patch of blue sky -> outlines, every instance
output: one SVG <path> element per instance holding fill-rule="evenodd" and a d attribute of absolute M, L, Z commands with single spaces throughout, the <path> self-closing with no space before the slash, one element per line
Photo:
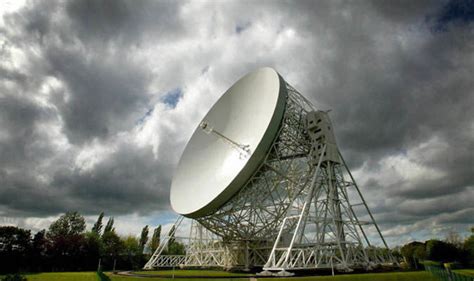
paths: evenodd
<path fill-rule="evenodd" d="M 237 23 L 235 26 L 235 30 L 234 28 L 235 33 L 239 34 L 246 30 L 247 29 L 251 26 L 251 22 L 245 22 L 243 23 Z"/>
<path fill-rule="evenodd" d="M 169 107 L 174 109 L 181 98 L 183 94 L 181 88 L 178 87 L 168 92 L 161 98 L 161 102 L 165 104 Z M 139 125 L 143 124 L 153 113 L 154 111 L 154 107 L 148 109 L 146 113 L 136 121 L 136 124 Z"/>
<path fill-rule="evenodd" d="M 435 18 L 435 22 L 434 31 L 440 32 L 441 31 L 447 31 L 449 24 L 468 24 L 474 21 L 474 1 L 470 0 L 450 0 L 443 6 Z"/>
<path fill-rule="evenodd" d="M 141 124 L 142 124 L 153 114 L 154 108 L 150 108 L 144 115 L 137 120 L 136 124 L 140 125 Z"/>
<path fill-rule="evenodd" d="M 156 225 L 154 226 L 160 225 L 164 225 L 168 224 L 173 223 L 175 222 L 179 215 L 173 211 L 169 210 L 170 211 L 165 211 L 159 212 L 150 216 L 148 221 L 147 222 L 151 225 Z"/>
<path fill-rule="evenodd" d="M 168 106 L 172 108 L 175 108 L 177 104 L 183 95 L 182 89 L 178 87 L 168 92 L 162 97 L 161 101 Z"/>

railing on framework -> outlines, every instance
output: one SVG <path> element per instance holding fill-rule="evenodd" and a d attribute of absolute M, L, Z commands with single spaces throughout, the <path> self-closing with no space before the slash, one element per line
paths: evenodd
<path fill-rule="evenodd" d="M 446 269 L 440 266 L 432 265 L 425 265 L 425 270 L 430 273 L 436 277 L 440 280 L 445 281 L 474 281 L 474 276 L 465 275 L 463 274 L 457 273 L 451 270 Z"/>

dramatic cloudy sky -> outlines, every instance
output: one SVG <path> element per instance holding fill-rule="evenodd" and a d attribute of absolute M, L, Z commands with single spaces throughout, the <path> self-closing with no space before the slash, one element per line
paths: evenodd
<path fill-rule="evenodd" d="M 145 224 L 166 224 L 175 219 L 168 200 L 172 174 L 186 142 L 199 121 L 221 94 L 242 75 L 260 66 L 273 66 L 290 83 L 321 109 L 330 109 L 340 147 L 383 231 L 392 246 L 409 240 L 441 237 L 453 230 L 464 233 L 474 224 L 474 9 L 470 1 L 257 1 L 35 1 L 23 3 L 12 0 L 3 0 L 0 4 L 0 224 L 12 224 L 37 230 L 45 227 L 60 214 L 69 210 L 77 210 L 86 216 L 90 224 L 101 211 L 115 218 L 119 232 L 137 234 Z"/>

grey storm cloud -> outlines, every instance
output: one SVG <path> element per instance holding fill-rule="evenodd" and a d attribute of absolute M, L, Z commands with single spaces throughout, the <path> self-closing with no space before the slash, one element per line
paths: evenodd
<path fill-rule="evenodd" d="M 138 109 L 146 105 L 147 99 L 145 95 L 148 76 L 136 63 L 128 61 L 125 53 L 122 60 L 109 61 L 101 57 L 101 51 L 89 58 L 85 53 L 69 52 L 56 47 L 48 50 L 46 56 L 50 65 L 51 73 L 63 81 L 69 90 L 69 97 L 58 95 L 55 102 L 66 125 L 66 133 L 71 143 L 81 143 L 95 137 L 105 138 L 124 128 L 131 126 L 140 115 Z"/>
<path fill-rule="evenodd" d="M 413 225 L 426 228 L 425 221 L 464 226 L 472 223 L 474 141 L 473 88 L 474 59 L 473 18 L 456 16 L 461 8 L 449 1 L 316 1 L 247 1 L 229 2 L 155 1 L 109 1 L 30 2 L 18 11 L 3 15 L 4 26 L 0 26 L 0 148 L 0 215 L 25 217 L 54 215 L 72 208 L 87 214 L 95 214 L 103 210 L 113 214 L 145 213 L 155 210 L 168 210 L 169 187 L 174 168 L 181 152 L 196 123 L 215 99 L 241 75 L 259 66 L 272 66 L 319 108 L 330 109 L 339 145 L 351 169 L 364 178 L 359 183 L 376 217 L 386 227 Z M 399 176 L 391 181 L 383 177 Z"/>
<path fill-rule="evenodd" d="M 185 35 L 186 31 L 183 27 L 178 16 L 179 6 L 176 1 L 143 1 L 137 2 L 118 0 L 120 1 L 104 0 L 96 1 L 90 0 L 85 1 L 76 1 L 67 3 L 66 11 L 74 25 L 75 32 L 82 41 L 97 41 L 101 44 L 108 41 L 117 41 L 121 44 L 138 44 L 143 40 L 161 41 L 162 40 L 172 40 L 178 37 Z"/>
<path fill-rule="evenodd" d="M 107 206 L 108 212 L 117 213 L 121 213 L 125 210 L 133 210 L 138 208 L 138 211 L 151 211 L 158 208 L 157 203 L 167 200 L 167 187 L 171 184 L 168 175 L 171 171 L 153 159 L 153 153 L 146 149 L 138 149 L 132 146 L 127 145 L 118 148 L 118 152 L 105 159 L 90 172 L 83 173 L 77 170 L 72 171 L 66 170 L 57 172 L 51 185 L 58 190 L 66 189 L 68 193 L 68 197 L 74 200 L 71 207 L 90 210 L 93 213 L 98 213 L 102 210 L 103 206 Z"/>

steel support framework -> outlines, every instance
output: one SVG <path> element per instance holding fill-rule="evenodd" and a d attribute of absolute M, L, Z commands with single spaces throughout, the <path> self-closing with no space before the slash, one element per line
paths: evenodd
<path fill-rule="evenodd" d="M 292 202 L 308 183 L 309 177 L 314 169 L 308 162 L 311 143 L 306 133 L 305 115 L 311 109 L 311 105 L 300 95 L 289 86 L 285 113 L 278 134 L 260 167 L 238 193 L 215 213 L 198 219 L 201 224 L 227 241 L 263 241 L 267 242 L 276 236 L 282 221 L 286 214 Z"/>
<path fill-rule="evenodd" d="M 374 265 L 394 262 L 387 245 L 359 189 L 335 144 L 329 143 L 323 138 L 316 139 L 309 131 L 307 117 L 308 113 L 316 111 L 315 107 L 287 83 L 287 93 L 286 108 L 280 129 L 268 153 L 258 169 L 236 195 L 213 214 L 193 221 L 190 236 L 186 245 L 186 257 L 174 258 L 178 265 L 189 266 L 237 268 L 263 267 L 266 272 L 306 269 L 328 268 L 347 271 L 359 267 L 370 268 Z M 144 268 L 168 266 L 173 258 L 165 258 L 158 249 Z M 317 156 L 316 152 L 322 155 L 332 150 L 336 151 L 336 156 L 330 157 Z M 374 247 L 371 240 L 377 237 L 382 247 Z M 351 203 L 354 199 L 358 203 Z"/>

